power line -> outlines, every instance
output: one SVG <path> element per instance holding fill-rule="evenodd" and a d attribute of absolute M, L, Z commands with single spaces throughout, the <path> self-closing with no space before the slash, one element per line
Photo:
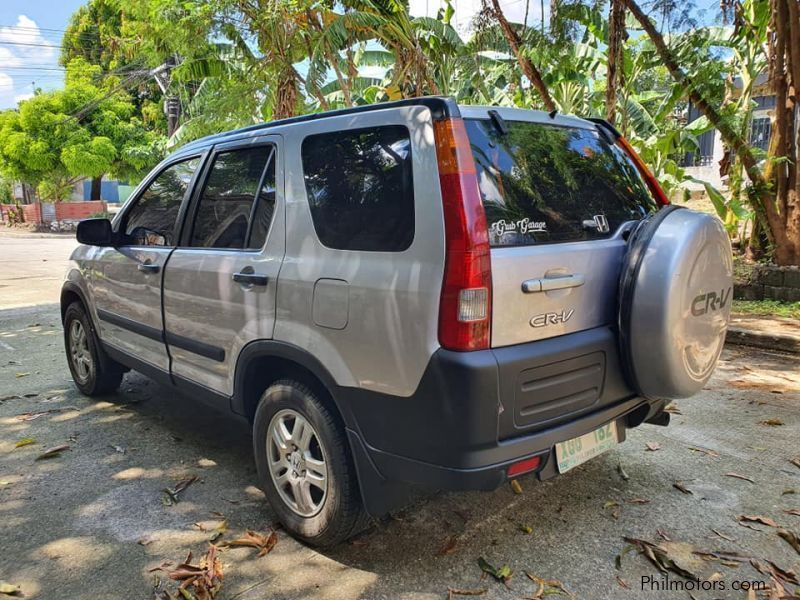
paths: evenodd
<path fill-rule="evenodd" d="M 41 47 L 61 49 L 63 45 L 41 44 L 35 43 L 17 42 L 13 42 L 0 40 L 0 44 L 16 46 Z"/>

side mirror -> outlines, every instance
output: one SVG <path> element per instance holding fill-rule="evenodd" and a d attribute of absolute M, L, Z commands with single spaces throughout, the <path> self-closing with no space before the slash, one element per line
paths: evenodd
<path fill-rule="evenodd" d="M 110 220 L 105 218 L 93 218 L 79 221 L 76 232 L 76 236 L 79 243 L 95 246 L 112 246 L 114 241 L 114 234 Z"/>

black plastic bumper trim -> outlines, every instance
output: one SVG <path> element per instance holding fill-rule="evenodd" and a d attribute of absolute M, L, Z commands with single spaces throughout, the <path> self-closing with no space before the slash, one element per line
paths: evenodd
<path fill-rule="evenodd" d="M 223 348 L 180 335 L 167 331 L 166 334 L 166 344 L 177 347 L 218 362 L 224 362 L 226 354 Z"/>
<path fill-rule="evenodd" d="M 163 336 L 163 331 L 161 330 L 106 310 L 98 308 L 96 311 L 99 319 L 127 330 L 147 338 L 157 341 L 164 341 Z"/>

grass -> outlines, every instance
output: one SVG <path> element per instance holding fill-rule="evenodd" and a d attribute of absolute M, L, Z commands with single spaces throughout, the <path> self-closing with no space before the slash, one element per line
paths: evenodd
<path fill-rule="evenodd" d="M 733 312 L 743 314 L 773 316 L 800 319 L 800 302 L 784 302 L 773 300 L 747 301 L 742 300 L 734 300 L 732 308 Z"/>

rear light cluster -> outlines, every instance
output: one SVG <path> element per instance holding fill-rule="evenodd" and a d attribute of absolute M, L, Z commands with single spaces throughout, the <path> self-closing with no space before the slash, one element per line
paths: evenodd
<path fill-rule="evenodd" d="M 541 459 L 538 455 L 512 464 L 507 468 L 507 477 L 512 478 L 535 470 L 540 466 Z"/>
<path fill-rule="evenodd" d="M 629 143 L 623 136 L 619 135 L 616 140 L 618 145 L 624 150 L 634 163 L 656 201 L 659 206 L 663 206 L 671 204 L 668 198 L 658 182 L 644 162 Z"/>
<path fill-rule="evenodd" d="M 434 121 L 434 130 L 444 217 L 446 244 L 445 266 L 439 316 L 439 342 L 443 348 L 459 351 L 469 351 L 490 348 L 491 292 L 491 265 L 487 223 L 480 195 L 475 165 L 463 120 L 457 117 Z"/>

